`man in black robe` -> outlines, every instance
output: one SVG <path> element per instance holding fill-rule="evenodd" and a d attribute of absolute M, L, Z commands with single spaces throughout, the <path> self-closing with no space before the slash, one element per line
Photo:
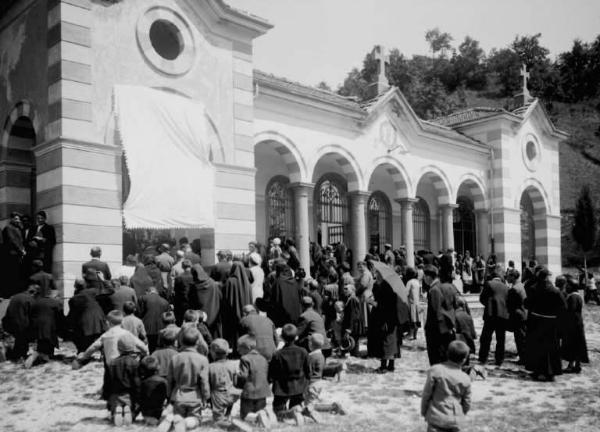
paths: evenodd
<path fill-rule="evenodd" d="M 200 264 L 194 264 L 192 268 L 193 285 L 189 288 L 189 308 L 196 310 L 201 310 L 207 314 L 204 322 L 208 328 L 213 338 L 220 338 L 222 334 L 221 319 L 220 313 L 222 294 L 218 283 L 208 276 Z"/>
<path fill-rule="evenodd" d="M 184 312 L 189 308 L 189 298 L 190 288 L 194 283 L 194 279 L 192 273 L 192 264 L 190 260 L 184 259 L 182 265 L 183 273 L 176 277 L 174 281 L 174 293 L 173 302 L 176 325 L 181 326 L 183 319 Z"/>
<path fill-rule="evenodd" d="M 10 223 L 2 230 L 4 259 L 3 262 L 3 276 L 1 279 L 2 286 L 1 295 L 5 298 L 9 298 L 14 294 L 20 292 L 23 286 L 22 275 L 22 265 L 25 252 L 21 228 L 21 215 L 14 211 L 10 216 Z"/>

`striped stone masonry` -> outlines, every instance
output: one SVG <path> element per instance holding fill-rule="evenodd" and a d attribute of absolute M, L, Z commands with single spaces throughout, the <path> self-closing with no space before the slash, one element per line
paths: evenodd
<path fill-rule="evenodd" d="M 254 131 L 253 120 L 254 116 L 253 105 L 253 96 L 254 92 L 253 83 L 252 45 L 234 41 L 233 46 L 233 99 L 235 164 L 243 167 L 254 168 Z"/>
<path fill-rule="evenodd" d="M 57 244 L 55 248 L 53 271 L 60 290 L 66 300 L 72 295 L 74 278 L 81 277 L 81 264 L 89 259 L 90 245 L 100 246 L 103 252 L 102 259 L 108 262 L 115 274 L 121 264 L 122 246 L 121 179 L 120 150 L 95 141 L 93 135 L 92 112 L 92 49 L 91 44 L 92 0 L 48 0 L 48 122 L 46 126 L 45 142 L 35 148 L 37 176 L 37 196 L 38 208 L 46 210 L 49 221 L 57 231 Z"/>

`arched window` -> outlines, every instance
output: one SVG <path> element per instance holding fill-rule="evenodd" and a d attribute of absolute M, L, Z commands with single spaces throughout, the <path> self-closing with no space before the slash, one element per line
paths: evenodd
<path fill-rule="evenodd" d="M 322 177 L 317 184 L 315 191 L 316 223 L 317 235 L 319 244 L 323 245 L 341 243 L 345 243 L 345 229 L 348 218 L 347 213 L 347 190 L 345 180 L 336 175 L 329 174 Z"/>
<path fill-rule="evenodd" d="M 266 206 L 267 231 L 269 239 L 278 237 L 283 240 L 294 237 L 294 213 L 292 192 L 289 186 L 289 181 L 286 177 L 280 176 L 276 176 L 268 183 L 265 196 Z"/>
<path fill-rule="evenodd" d="M 384 250 L 384 244 L 388 243 L 392 243 L 391 212 L 391 208 L 390 203 L 386 195 L 379 191 L 377 191 L 372 193 L 369 198 L 367 208 L 369 236 L 369 247 L 378 246 L 380 250 Z"/>
<path fill-rule="evenodd" d="M 459 196 L 457 200 L 458 208 L 455 209 L 453 213 L 454 247 L 456 252 L 464 255 L 465 251 L 470 251 L 471 255 L 475 254 L 476 243 L 476 230 L 474 206 L 472 199 L 465 196 Z"/>
<path fill-rule="evenodd" d="M 533 203 L 529 195 L 526 191 L 521 198 L 520 205 L 521 217 L 520 215 L 521 229 L 521 256 L 523 261 L 532 259 L 536 259 L 536 246 L 535 231 L 534 210 Z"/>
<path fill-rule="evenodd" d="M 431 250 L 430 241 L 430 215 L 428 203 L 423 199 L 417 196 L 418 200 L 414 205 L 413 214 L 414 247 L 415 251 L 424 250 Z"/>

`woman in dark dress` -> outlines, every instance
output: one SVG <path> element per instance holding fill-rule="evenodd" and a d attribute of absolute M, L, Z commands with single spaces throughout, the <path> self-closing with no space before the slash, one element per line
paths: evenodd
<path fill-rule="evenodd" d="M 566 301 L 566 311 L 562 323 L 562 343 L 561 350 L 562 358 L 569 362 L 568 367 L 563 371 L 569 373 L 581 373 L 581 363 L 589 363 L 588 353 L 584 326 L 582 314 L 583 300 L 577 289 L 577 285 L 573 283 L 566 283 L 567 294 Z"/>
<path fill-rule="evenodd" d="M 272 289 L 270 301 L 270 311 L 268 311 L 269 318 L 273 321 L 276 327 L 281 327 L 288 323 L 296 324 L 302 312 L 300 303 L 301 293 L 289 267 L 285 262 L 277 262 L 275 265 L 275 278 Z"/>
<path fill-rule="evenodd" d="M 565 301 L 560 292 L 549 279 L 551 273 L 546 268 L 542 268 L 536 275 L 536 285 L 525 301 L 525 306 L 529 309 L 526 345 L 526 358 L 525 365 L 526 369 L 532 371 L 532 377 L 536 380 L 542 380 L 553 381 L 555 375 L 560 375 L 562 371 L 560 353 L 559 317 L 563 315 L 566 308 Z"/>
<path fill-rule="evenodd" d="M 77 353 L 84 352 L 106 329 L 105 315 L 101 307 L 90 290 L 85 289 L 85 283 L 82 279 L 75 280 L 75 294 L 69 301 L 69 313 L 67 319 L 68 324 L 73 333 L 73 341 L 77 349 Z"/>
<path fill-rule="evenodd" d="M 373 288 L 372 314 L 371 312 L 368 341 L 369 356 L 377 357 L 381 359 L 381 365 L 376 371 L 380 373 L 390 372 L 394 370 L 394 359 L 398 353 L 397 326 L 398 322 L 397 305 L 397 296 L 393 289 L 382 277 L 381 273 L 376 268 L 374 274 L 376 281 Z"/>
<path fill-rule="evenodd" d="M 238 338 L 242 335 L 239 323 L 243 317 L 243 307 L 252 303 L 251 286 L 249 281 L 243 264 L 239 261 L 234 261 L 227 279 L 223 288 L 222 294 L 221 311 L 223 338 L 227 340 L 232 351 L 236 353 L 237 342 Z"/>

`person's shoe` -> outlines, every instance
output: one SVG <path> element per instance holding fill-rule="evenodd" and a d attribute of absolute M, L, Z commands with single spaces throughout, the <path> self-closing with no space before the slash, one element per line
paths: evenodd
<path fill-rule="evenodd" d="M 132 424 L 133 420 L 131 410 L 129 406 L 125 406 L 124 408 L 123 406 L 123 423 L 125 426 L 129 426 Z"/>
<path fill-rule="evenodd" d="M 311 419 L 316 423 L 320 423 L 323 421 L 315 410 L 309 407 L 305 407 L 302 413 L 304 415 Z"/>
<path fill-rule="evenodd" d="M 346 412 L 340 403 L 336 402 L 333 402 L 332 405 L 332 411 L 337 414 L 342 415 L 346 415 Z"/>
<path fill-rule="evenodd" d="M 269 417 L 266 411 L 262 410 L 258 412 L 257 421 L 259 426 L 263 428 L 268 429 L 271 427 L 271 422 Z"/>
<path fill-rule="evenodd" d="M 123 426 L 124 418 L 123 420 L 123 415 L 122 411 L 120 407 L 117 407 L 113 416 L 113 423 L 115 427 L 119 427 Z"/>
<path fill-rule="evenodd" d="M 573 372 L 576 374 L 577 374 L 581 373 L 582 369 L 581 366 L 576 366 L 573 368 Z"/>
<path fill-rule="evenodd" d="M 384 374 L 388 372 L 389 372 L 387 368 L 383 367 L 380 367 L 376 369 L 375 372 L 379 374 Z"/>
<path fill-rule="evenodd" d="M 305 422 L 304 421 L 304 417 L 299 406 L 297 409 L 296 406 L 293 410 L 293 416 L 297 426 L 303 426 Z"/>

